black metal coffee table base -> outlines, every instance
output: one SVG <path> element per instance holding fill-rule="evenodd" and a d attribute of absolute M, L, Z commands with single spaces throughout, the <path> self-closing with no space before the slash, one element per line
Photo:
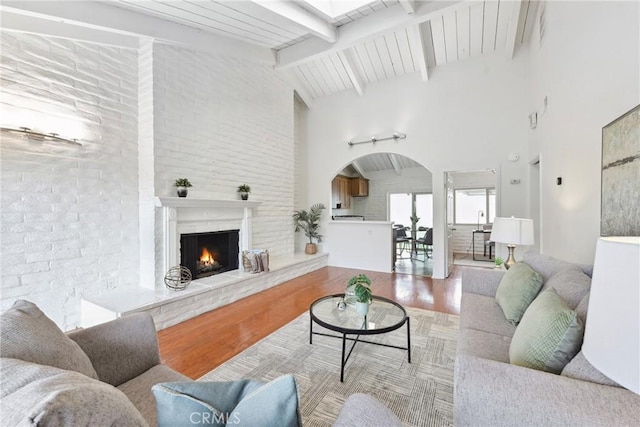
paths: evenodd
<path fill-rule="evenodd" d="M 411 363 L 410 318 L 406 315 L 406 311 L 398 304 L 385 298 L 374 296 L 374 299 L 382 303 L 391 304 L 401 310 L 404 315 L 402 320 L 394 324 L 376 329 L 367 329 L 368 321 L 366 316 L 362 317 L 362 323 L 360 328 L 348 328 L 329 323 L 324 319 L 319 319 L 314 313 L 313 309 L 315 304 L 325 300 L 344 296 L 342 293 L 321 298 L 313 303 L 310 308 L 310 327 L 309 342 L 313 345 L 313 335 L 318 335 L 342 339 L 341 372 L 339 381 L 344 382 L 344 369 L 355 347 L 358 342 L 402 350 L 406 350 L 408 355 L 408 363 Z M 361 339 L 361 336 L 382 334 L 396 330 L 406 324 L 407 328 L 407 346 L 403 347 L 370 341 L 365 339 Z M 339 333 L 340 335 L 331 334 L 320 332 L 313 332 L 313 326 L 314 322 L 321 326 Z M 352 341 L 353 343 L 347 354 L 347 341 Z M 355 335 L 355 338 L 351 337 Z"/>

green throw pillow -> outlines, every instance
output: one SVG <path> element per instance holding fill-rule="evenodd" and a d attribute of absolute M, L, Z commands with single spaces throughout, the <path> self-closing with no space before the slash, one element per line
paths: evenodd
<path fill-rule="evenodd" d="M 512 266 L 504 275 L 497 289 L 495 298 L 503 311 L 507 320 L 513 324 L 518 324 L 522 318 L 523 315 L 542 287 L 543 279 L 542 275 L 533 270 L 525 263 L 519 262 Z"/>
<path fill-rule="evenodd" d="M 283 375 L 266 384 L 253 380 L 244 380 L 232 382 L 178 382 L 157 384 L 151 387 L 157 402 L 158 420 L 158 427 L 172 427 L 202 425 L 230 426 L 297 427 L 302 425 L 298 407 L 298 392 L 295 378 L 291 375 Z"/>
<path fill-rule="evenodd" d="M 525 313 L 512 338 L 509 351 L 510 363 L 516 365 L 559 374 L 567 363 L 571 361 L 581 348 L 584 330 L 583 323 L 574 311 L 570 309 L 560 296 L 552 288 L 541 293 L 531 304 Z"/>

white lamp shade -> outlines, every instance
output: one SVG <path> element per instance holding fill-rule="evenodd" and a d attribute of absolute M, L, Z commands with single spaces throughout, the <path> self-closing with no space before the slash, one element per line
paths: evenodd
<path fill-rule="evenodd" d="M 619 384 L 640 395 L 640 237 L 603 237 L 598 240 L 596 251 L 584 340 L 582 350 L 586 358 L 594 367 Z"/>
<path fill-rule="evenodd" d="M 515 245 L 534 245 L 533 219 L 495 217 L 493 223 L 492 232 L 490 238 L 491 241 Z"/>

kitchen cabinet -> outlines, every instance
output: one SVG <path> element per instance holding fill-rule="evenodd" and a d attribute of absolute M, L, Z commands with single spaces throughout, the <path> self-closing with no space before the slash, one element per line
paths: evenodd
<path fill-rule="evenodd" d="M 349 209 L 350 207 L 351 196 L 350 179 L 349 177 L 338 175 L 332 182 L 332 208 L 336 208 L 338 203 L 341 203 L 341 209 Z"/>
<path fill-rule="evenodd" d="M 350 178 L 350 192 L 351 196 L 356 197 L 368 197 L 368 180 L 364 178 L 360 177 Z"/>

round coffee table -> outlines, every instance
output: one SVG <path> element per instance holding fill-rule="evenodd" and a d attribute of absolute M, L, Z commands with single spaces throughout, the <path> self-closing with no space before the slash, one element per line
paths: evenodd
<path fill-rule="evenodd" d="M 312 344 L 313 334 L 342 339 L 342 357 L 340 382 L 344 381 L 344 368 L 355 346 L 359 342 L 400 349 L 408 351 L 408 362 L 411 363 L 410 326 L 410 320 L 404 308 L 396 302 L 383 297 L 373 296 L 373 301 L 366 316 L 359 315 L 353 306 L 349 305 L 342 308 L 340 302 L 344 300 L 344 294 L 336 294 L 323 297 L 313 302 L 310 307 L 310 344 Z M 407 346 L 403 347 L 369 341 L 359 338 L 361 336 L 382 334 L 396 330 L 406 324 L 407 328 Z M 336 335 L 313 331 L 314 322 L 325 328 L 340 333 Z M 346 356 L 346 341 L 353 341 L 353 345 Z M 347 337 L 353 334 L 357 337 Z"/>

